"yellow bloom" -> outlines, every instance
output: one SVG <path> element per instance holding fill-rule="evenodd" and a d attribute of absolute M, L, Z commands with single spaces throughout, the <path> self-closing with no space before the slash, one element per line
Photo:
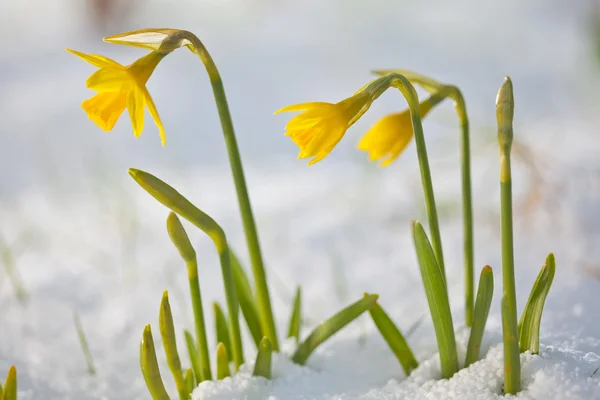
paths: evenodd
<path fill-rule="evenodd" d="M 292 118 L 286 126 L 286 136 L 289 136 L 300 149 L 299 159 L 314 157 L 309 163 L 309 166 L 321 160 L 328 155 L 342 138 L 347 130 L 370 105 L 369 97 L 360 92 L 338 103 L 315 102 L 303 103 L 285 107 L 275 112 L 275 114 L 292 111 L 303 111 L 302 113 Z"/>
<path fill-rule="evenodd" d="M 154 70 L 164 55 L 154 51 L 136 61 L 128 66 L 124 66 L 113 60 L 99 55 L 90 55 L 67 49 L 70 52 L 100 69 L 90 76 L 86 83 L 87 87 L 97 92 L 95 96 L 83 102 L 82 107 L 91 119 L 102 129 L 106 131 L 112 130 L 116 122 L 125 109 L 128 109 L 135 137 L 139 137 L 144 127 L 144 112 L 146 105 L 152 117 L 159 129 L 162 146 L 166 143 L 164 128 L 153 100 L 146 87 L 146 83 Z"/>
<path fill-rule="evenodd" d="M 413 138 L 413 130 L 410 112 L 408 109 L 400 113 L 391 114 L 382 118 L 372 127 L 367 132 L 358 144 L 358 149 L 369 153 L 369 159 L 372 161 L 382 160 L 380 166 L 385 167 L 394 161 L 404 150 Z M 421 119 L 425 117 L 433 107 L 433 103 L 429 99 L 424 101 L 420 105 L 420 111 Z"/>

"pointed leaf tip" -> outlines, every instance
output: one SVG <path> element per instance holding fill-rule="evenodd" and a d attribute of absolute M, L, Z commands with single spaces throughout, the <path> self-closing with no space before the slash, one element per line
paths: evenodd
<path fill-rule="evenodd" d="M 272 357 L 272 345 L 270 340 L 265 336 L 261 341 L 259 346 L 254 369 L 253 374 L 255 376 L 261 376 L 267 379 L 271 379 Z"/>

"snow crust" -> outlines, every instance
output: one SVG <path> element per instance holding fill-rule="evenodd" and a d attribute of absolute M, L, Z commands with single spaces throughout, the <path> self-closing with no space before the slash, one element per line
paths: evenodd
<path fill-rule="evenodd" d="M 461 370 L 450 379 L 440 379 L 439 359 L 437 354 L 422 361 L 419 367 L 407 378 L 400 376 L 380 382 L 373 381 L 368 384 L 364 377 L 373 373 L 366 369 L 373 368 L 379 364 L 372 354 L 363 354 L 366 350 L 356 349 L 352 362 L 356 371 L 350 373 L 341 366 L 343 359 L 325 369 L 312 366 L 301 367 L 291 363 L 287 357 L 278 354 L 274 359 L 274 377 L 271 382 L 261 377 L 252 377 L 252 367 L 246 364 L 234 377 L 219 381 L 204 382 L 194 391 L 192 399 L 199 400 L 267 399 L 271 400 L 284 399 L 296 400 L 305 399 L 367 399 L 371 400 L 412 399 L 464 399 L 483 400 L 507 398 L 522 399 L 597 399 L 600 392 L 600 383 L 590 373 L 590 361 L 599 361 L 595 353 L 583 353 L 567 348 L 557 348 L 553 346 L 542 346 L 540 355 L 532 355 L 528 352 L 521 355 L 523 390 L 515 396 L 503 395 L 503 350 L 501 344 L 496 344 L 487 349 L 484 358 L 465 369 Z M 357 379 L 362 388 L 357 387 Z"/>
<path fill-rule="evenodd" d="M 305 335 L 319 322 L 367 292 L 378 293 L 382 305 L 404 333 L 417 323 L 408 340 L 421 364 L 408 379 L 367 316 L 362 317 L 317 350 L 304 368 L 293 364 L 284 356 L 293 352 L 293 343 L 286 343 L 284 354 L 275 356 L 273 381 L 250 377 L 256 351 L 246 331 L 245 348 L 247 364 L 232 379 L 202 383 L 194 392 L 193 399 L 496 399 L 502 395 L 502 357 L 500 311 L 500 243 L 494 168 L 481 176 L 476 191 L 476 265 L 490 264 L 494 269 L 496 291 L 481 353 L 483 359 L 449 380 L 441 380 L 435 341 L 410 235 L 410 220 L 425 215 L 418 200 L 419 182 L 416 160 L 409 155 L 395 166 L 384 171 L 355 165 L 328 165 L 319 170 L 306 168 L 248 169 L 280 334 L 285 331 L 295 284 L 302 285 L 304 293 Z M 111 187 L 65 197 L 48 189 L 26 192 L 0 211 L 3 223 L 16 228 L 6 231 L 6 241 L 14 245 L 16 266 L 30 297 L 26 305 L 19 303 L 5 274 L 0 282 L 0 307 L 4 323 L 0 332 L 0 375 L 13 363 L 19 368 L 20 399 L 144 399 L 148 397 L 138 366 L 138 345 L 143 326 L 150 322 L 156 329 L 161 291 L 168 288 L 178 332 L 193 328 L 184 267 L 167 236 L 164 223 L 168 211 L 131 182 L 122 180 L 121 192 Z M 523 390 L 517 399 L 600 399 L 600 376 L 591 376 L 600 363 L 600 320 L 597 297 L 600 281 L 587 271 L 594 255 L 594 229 L 582 236 L 582 226 L 588 226 L 595 199 L 577 189 L 584 185 L 563 186 L 561 209 L 543 199 L 532 211 L 523 207 L 529 192 L 522 166 L 515 162 L 515 187 L 517 296 L 520 310 L 548 251 L 556 253 L 557 272 L 542 318 L 541 355 L 523 355 Z M 223 225 L 234 249 L 243 249 L 244 242 L 228 171 L 203 169 L 186 173 L 167 170 L 150 171 L 174 185 Z M 445 163 L 434 163 L 434 176 L 447 176 L 438 186 L 450 295 L 461 360 L 468 334 L 463 325 L 462 300 L 461 227 L 455 171 L 444 169 Z M 211 241 L 186 223 L 200 260 L 201 288 L 207 311 L 212 300 L 224 303 L 218 260 Z M 88 377 L 71 318 L 71 308 L 78 309 L 99 371 L 97 377 Z M 170 392 L 175 394 L 159 338 L 155 336 L 163 378 Z M 20 250 L 19 242 L 28 231 L 32 226 L 39 237 Z M 188 364 L 181 334 L 178 341 L 184 364 Z M 211 314 L 207 312 L 208 332 L 215 331 Z M 566 175 L 586 183 L 588 174 Z M 541 199 L 552 198 L 546 187 Z M 213 334 L 209 334 L 211 350 L 215 347 Z M 473 164 L 481 172 L 481 159 Z M 246 266 L 247 256 L 238 250 Z"/>

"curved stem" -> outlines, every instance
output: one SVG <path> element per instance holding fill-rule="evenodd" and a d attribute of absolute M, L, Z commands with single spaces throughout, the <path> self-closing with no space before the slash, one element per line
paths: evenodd
<path fill-rule="evenodd" d="M 200 40 L 194 35 L 190 33 L 189 38 L 192 43 L 191 50 L 198 55 L 204 65 L 209 76 L 222 127 L 239 204 L 243 225 L 245 232 L 257 294 L 262 329 L 264 333 L 270 340 L 275 351 L 279 350 L 276 331 L 263 261 L 255 222 L 248 193 L 242 164 L 222 80 L 215 64 L 210 55 Z"/>
<path fill-rule="evenodd" d="M 393 74 L 399 84 L 395 85 L 402 93 L 407 100 L 409 107 L 416 145 L 426 206 L 428 217 L 433 249 L 439 266 L 445 281 L 446 279 L 440 230 L 432 183 L 431 175 L 422 125 L 418 96 L 412 84 L 403 76 L 399 74 Z"/>

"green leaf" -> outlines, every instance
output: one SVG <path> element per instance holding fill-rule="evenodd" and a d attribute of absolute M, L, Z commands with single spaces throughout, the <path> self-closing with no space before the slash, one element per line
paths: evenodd
<path fill-rule="evenodd" d="M 175 213 L 171 211 L 167 219 L 167 230 L 170 238 L 180 254 L 183 260 L 187 262 L 196 261 L 196 253 L 183 226 Z"/>
<path fill-rule="evenodd" d="M 221 380 L 225 378 L 230 376 L 229 361 L 229 357 L 226 345 L 220 341 L 217 346 L 216 364 L 217 368 L 217 380 Z"/>
<path fill-rule="evenodd" d="M 253 374 L 255 376 L 261 376 L 267 379 L 271 379 L 272 352 L 272 345 L 269 339 L 265 336 L 261 341 L 259 346 L 254 369 Z"/>
<path fill-rule="evenodd" d="M 494 287 L 493 272 L 491 266 L 485 266 L 481 271 L 474 311 L 473 323 L 470 334 L 465 361 L 465 368 L 478 360 L 482 340 L 493 296 Z"/>
<path fill-rule="evenodd" d="M 418 363 L 405 338 L 397 327 L 388 315 L 379 304 L 375 304 L 369 311 L 372 319 L 390 348 L 402 366 L 406 376 L 410 375 L 411 371 L 418 367 Z"/>
<path fill-rule="evenodd" d="M 17 400 L 17 373 L 16 368 L 13 364 L 9 369 L 6 380 L 4 385 L 3 396 L 3 400 Z"/>
<path fill-rule="evenodd" d="M 153 400 L 170 400 L 163 383 L 157 361 L 153 339 L 150 325 L 146 325 L 143 334 L 142 340 L 140 344 L 140 364 L 143 376 L 147 387 L 151 395 Z"/>
<path fill-rule="evenodd" d="M 441 369 L 443 378 L 448 379 L 454 375 L 458 370 L 458 361 L 457 357 L 455 337 L 452 318 L 444 276 L 437 263 L 436 258 L 428 238 L 422 226 L 419 222 L 415 222 L 413 228 L 413 233 L 418 261 L 434 327 L 440 355 Z"/>
<path fill-rule="evenodd" d="M 231 344 L 229 335 L 227 321 L 224 313 L 221 308 L 217 302 L 213 302 L 213 305 L 215 321 L 216 339 L 217 343 L 223 343 L 226 348 L 231 348 Z"/>
<path fill-rule="evenodd" d="M 185 373 L 185 377 L 184 378 L 185 382 L 185 386 L 187 395 L 186 399 L 189 399 L 191 394 L 196 386 L 195 382 L 194 373 L 192 369 L 188 368 Z"/>
<path fill-rule="evenodd" d="M 3 398 L 3 395 L 2 384 L 0 384 L 0 400 L 4 399 Z"/>
<path fill-rule="evenodd" d="M 555 273 L 555 257 L 551 252 L 547 257 L 546 261 L 539 274 L 530 293 L 530 295 L 522 314 L 518 326 L 520 351 L 524 352 L 528 350 L 533 354 L 539 354 L 539 339 L 541 319 L 545 301 L 553 281 Z"/>
<path fill-rule="evenodd" d="M 308 337 L 300 344 L 292 357 L 292 361 L 300 365 L 304 365 L 313 351 L 321 344 L 362 314 L 373 307 L 376 303 L 378 295 L 371 294 L 343 309 L 316 327 Z"/>
<path fill-rule="evenodd" d="M 260 342 L 263 335 L 256 301 L 251 288 L 250 282 L 247 275 L 241 265 L 237 257 L 230 249 L 230 255 L 234 278 L 237 295 L 241 310 L 255 344 L 258 348 Z"/>
<path fill-rule="evenodd" d="M 212 239 L 219 253 L 227 249 L 227 245 L 224 233 L 222 229 L 210 216 L 199 209 L 172 187 L 158 178 L 144 171 L 130 168 L 129 173 L 138 184 L 159 202 L 186 219 L 203 231 Z"/>
<path fill-rule="evenodd" d="M 519 346 L 517 338 L 517 327 L 515 323 L 515 319 L 511 318 L 511 314 L 508 300 L 506 296 L 503 296 L 502 301 L 503 342 L 504 346 L 504 371 L 505 375 L 504 380 L 504 392 L 507 394 L 515 394 L 520 391 L 520 365 Z"/>
<path fill-rule="evenodd" d="M 193 335 L 188 331 L 184 329 L 184 335 L 186 342 L 188 353 L 194 374 L 195 378 L 195 382 L 201 382 L 202 373 L 201 370 L 199 358 L 199 353 L 197 348 L 195 342 Z"/>
<path fill-rule="evenodd" d="M 178 353 L 174 326 L 172 314 L 168 296 L 168 291 L 165 290 L 160 304 L 159 321 L 159 328 L 168 365 L 172 374 L 181 400 L 186 400 L 187 396 L 180 358 Z"/>
<path fill-rule="evenodd" d="M 76 309 L 73 310 L 73 315 L 75 327 L 77 332 L 80 344 L 87 364 L 88 370 L 89 375 L 94 376 L 96 372 L 92 355 L 84 332 L 82 324 Z"/>
<path fill-rule="evenodd" d="M 301 309 L 301 287 L 298 285 L 295 297 L 294 296 L 293 306 L 290 319 L 288 333 L 288 338 L 295 338 L 297 343 L 299 339 L 301 326 L 302 322 Z"/>
<path fill-rule="evenodd" d="M 199 209 L 167 183 L 148 173 L 137 169 L 129 169 L 129 173 L 138 184 L 158 201 L 189 221 L 200 229 L 212 239 L 219 254 L 226 298 L 233 357 L 237 368 L 244 363 L 243 348 L 239 324 L 238 310 L 239 305 L 236 293 L 233 273 L 231 265 L 230 254 L 225 234 L 222 228 L 208 215 Z"/>

